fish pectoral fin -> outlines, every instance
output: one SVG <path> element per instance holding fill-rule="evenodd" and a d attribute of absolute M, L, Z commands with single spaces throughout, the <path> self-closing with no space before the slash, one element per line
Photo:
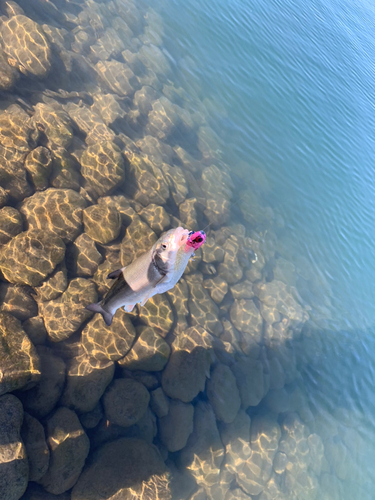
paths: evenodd
<path fill-rule="evenodd" d="M 121 275 L 122 271 L 126 268 L 123 268 L 116 270 L 112 272 L 107 275 L 107 279 L 113 279 L 117 278 Z"/>
<path fill-rule="evenodd" d="M 148 300 L 149 300 L 150 296 L 148 296 L 144 298 L 140 304 L 142 308 L 144 305 L 145 305 Z"/>
<path fill-rule="evenodd" d="M 132 312 L 132 311 L 135 306 L 135 304 L 128 304 L 124 306 L 125 313 L 126 312 L 130 312 L 128 313 Z"/>

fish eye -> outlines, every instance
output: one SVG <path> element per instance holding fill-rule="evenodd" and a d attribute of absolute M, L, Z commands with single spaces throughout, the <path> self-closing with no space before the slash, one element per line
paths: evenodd
<path fill-rule="evenodd" d="M 162 245 L 161 245 L 163 249 L 166 249 L 167 247 L 167 245 L 163 243 Z"/>

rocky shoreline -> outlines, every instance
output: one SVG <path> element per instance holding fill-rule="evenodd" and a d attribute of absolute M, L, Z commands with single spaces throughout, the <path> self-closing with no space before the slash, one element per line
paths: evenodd
<path fill-rule="evenodd" d="M 297 368 L 292 342 L 308 327 L 310 307 L 301 299 L 297 284 L 317 285 L 307 267 L 296 268 L 277 247 L 276 229 L 281 219 L 262 203 L 261 189 L 245 188 L 238 199 L 238 183 L 219 153 L 220 142 L 209 123 L 209 113 L 195 92 L 174 85 L 172 64 L 162 44 L 163 21 L 153 9 L 128 0 L 94 1 L 44 0 L 1 1 L 0 100 L 0 496 L 1 500 L 206 499 L 306 500 L 335 498 L 344 474 L 339 457 L 341 443 L 319 435 Z M 108 328 L 99 314 L 94 316 L 84 306 L 97 301 L 108 289 L 107 273 L 128 264 L 155 242 L 162 232 L 179 225 L 196 230 L 208 225 L 208 238 L 175 288 L 129 313 L 119 310 Z M 337 467 L 328 464 L 325 454 L 336 457 Z M 232 214 L 235 202 L 241 217 Z"/>

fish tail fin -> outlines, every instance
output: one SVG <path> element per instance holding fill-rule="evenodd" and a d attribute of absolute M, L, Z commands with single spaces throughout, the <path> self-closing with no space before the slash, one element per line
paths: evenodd
<path fill-rule="evenodd" d="M 94 303 L 87 306 L 86 305 L 86 309 L 92 312 L 98 313 L 102 314 L 104 320 L 107 326 L 110 326 L 112 322 L 113 318 L 113 314 L 103 309 L 100 302 L 96 303 Z"/>

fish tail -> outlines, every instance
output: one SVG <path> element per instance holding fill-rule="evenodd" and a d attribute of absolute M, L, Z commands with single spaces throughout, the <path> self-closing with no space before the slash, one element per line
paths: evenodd
<path fill-rule="evenodd" d="M 87 306 L 86 305 L 86 309 L 92 312 L 98 313 L 102 314 L 104 320 L 107 326 L 110 326 L 112 322 L 113 318 L 113 314 L 103 309 L 102 305 L 101 307 L 101 302 L 97 302 L 99 303 L 94 303 Z"/>

